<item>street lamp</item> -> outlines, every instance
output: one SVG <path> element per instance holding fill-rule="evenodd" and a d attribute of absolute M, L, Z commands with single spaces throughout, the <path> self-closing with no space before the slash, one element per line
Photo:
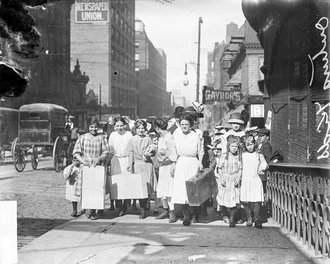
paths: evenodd
<path fill-rule="evenodd" d="M 188 86 L 189 84 L 189 82 L 187 74 L 187 63 L 185 63 L 185 66 L 184 77 L 185 75 L 183 83 L 184 86 Z"/>
<path fill-rule="evenodd" d="M 196 71 L 197 75 L 196 86 L 196 102 L 199 102 L 199 96 L 200 78 L 200 51 L 201 33 L 201 25 L 203 22 L 202 18 L 200 17 L 199 16 L 198 27 L 198 46 L 197 61 L 197 65 L 193 62 L 189 62 L 194 66 L 198 66 L 197 67 Z M 187 63 L 185 63 L 184 79 L 183 83 L 185 87 L 186 86 L 190 83 L 189 82 L 187 74 Z"/>

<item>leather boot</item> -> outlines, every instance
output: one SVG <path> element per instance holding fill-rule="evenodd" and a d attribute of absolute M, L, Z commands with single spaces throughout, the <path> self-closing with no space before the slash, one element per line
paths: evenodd
<path fill-rule="evenodd" d="M 139 218 L 140 219 L 145 219 L 146 217 L 146 211 L 145 207 L 143 208 L 141 208 L 141 212 Z"/>
<path fill-rule="evenodd" d="M 184 226 L 188 226 L 192 223 L 191 222 L 189 215 L 189 208 L 187 204 L 186 203 L 183 207 L 183 224 Z"/>
<path fill-rule="evenodd" d="M 123 202 L 119 208 L 119 211 L 118 216 L 120 217 L 124 215 L 125 215 L 125 214 L 127 210 L 127 206 L 125 202 L 124 203 Z"/>
<path fill-rule="evenodd" d="M 144 219 L 146 218 L 146 214 L 147 208 L 146 210 L 147 204 L 147 199 L 139 199 L 140 209 L 141 207 L 141 212 L 139 217 L 140 219 Z"/>
<path fill-rule="evenodd" d="M 254 202 L 253 205 L 255 220 L 255 225 L 253 225 L 257 228 L 262 228 L 262 222 L 260 218 L 260 203 L 256 202 Z"/>
<path fill-rule="evenodd" d="M 246 226 L 252 226 L 253 222 L 252 224 L 252 220 L 251 211 L 250 204 L 246 204 L 245 203 L 244 208 L 246 215 L 247 219 Z"/>
<path fill-rule="evenodd" d="M 229 226 L 230 227 L 234 227 L 236 226 L 235 221 L 235 215 L 237 210 L 236 207 L 235 208 L 231 208 L 230 211 Z"/>
<path fill-rule="evenodd" d="M 176 220 L 175 211 L 174 210 L 170 210 L 169 213 L 169 223 L 174 223 L 178 220 Z"/>
<path fill-rule="evenodd" d="M 169 215 L 169 208 L 164 208 L 162 213 L 160 214 L 156 217 L 154 218 L 158 220 L 159 219 L 164 219 L 168 217 Z"/>
<path fill-rule="evenodd" d="M 73 211 L 72 212 L 71 216 L 74 217 L 75 217 L 79 216 L 77 212 L 77 204 L 79 203 L 76 202 L 72 202 Z"/>

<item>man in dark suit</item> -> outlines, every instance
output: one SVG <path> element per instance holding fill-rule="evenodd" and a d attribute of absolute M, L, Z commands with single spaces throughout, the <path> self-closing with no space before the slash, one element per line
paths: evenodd
<path fill-rule="evenodd" d="M 186 109 L 182 106 L 177 106 L 175 109 L 175 111 L 173 115 L 174 117 L 175 122 L 172 123 L 174 124 L 170 127 L 168 127 L 168 131 L 172 134 L 173 134 L 175 130 L 179 127 L 179 120 L 180 118 L 183 114 L 185 110 Z"/>

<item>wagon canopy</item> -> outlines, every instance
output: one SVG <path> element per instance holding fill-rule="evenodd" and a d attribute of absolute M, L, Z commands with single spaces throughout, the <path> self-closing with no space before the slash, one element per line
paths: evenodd
<path fill-rule="evenodd" d="M 41 103 L 35 103 L 33 104 L 27 104 L 20 107 L 19 111 L 22 112 L 60 112 L 67 113 L 67 109 L 61 106 L 55 104 Z"/>

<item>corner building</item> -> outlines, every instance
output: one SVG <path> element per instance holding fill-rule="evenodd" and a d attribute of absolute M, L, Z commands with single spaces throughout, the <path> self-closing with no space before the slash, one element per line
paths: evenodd
<path fill-rule="evenodd" d="M 136 111 L 136 100 L 134 52 L 135 33 L 134 28 L 135 4 L 135 0 L 89 0 L 90 3 L 101 5 L 103 8 L 102 14 L 91 15 L 89 9 L 85 15 L 79 13 L 74 4 L 72 7 L 71 18 L 71 62 L 72 68 L 78 58 L 82 69 L 84 69 L 89 77 L 89 82 L 86 88 L 86 93 L 91 90 L 98 96 L 98 104 L 101 100 L 102 110 L 102 114 L 115 114 L 128 115 L 135 119 Z M 76 4 L 81 2 L 81 0 L 76 0 Z"/>

